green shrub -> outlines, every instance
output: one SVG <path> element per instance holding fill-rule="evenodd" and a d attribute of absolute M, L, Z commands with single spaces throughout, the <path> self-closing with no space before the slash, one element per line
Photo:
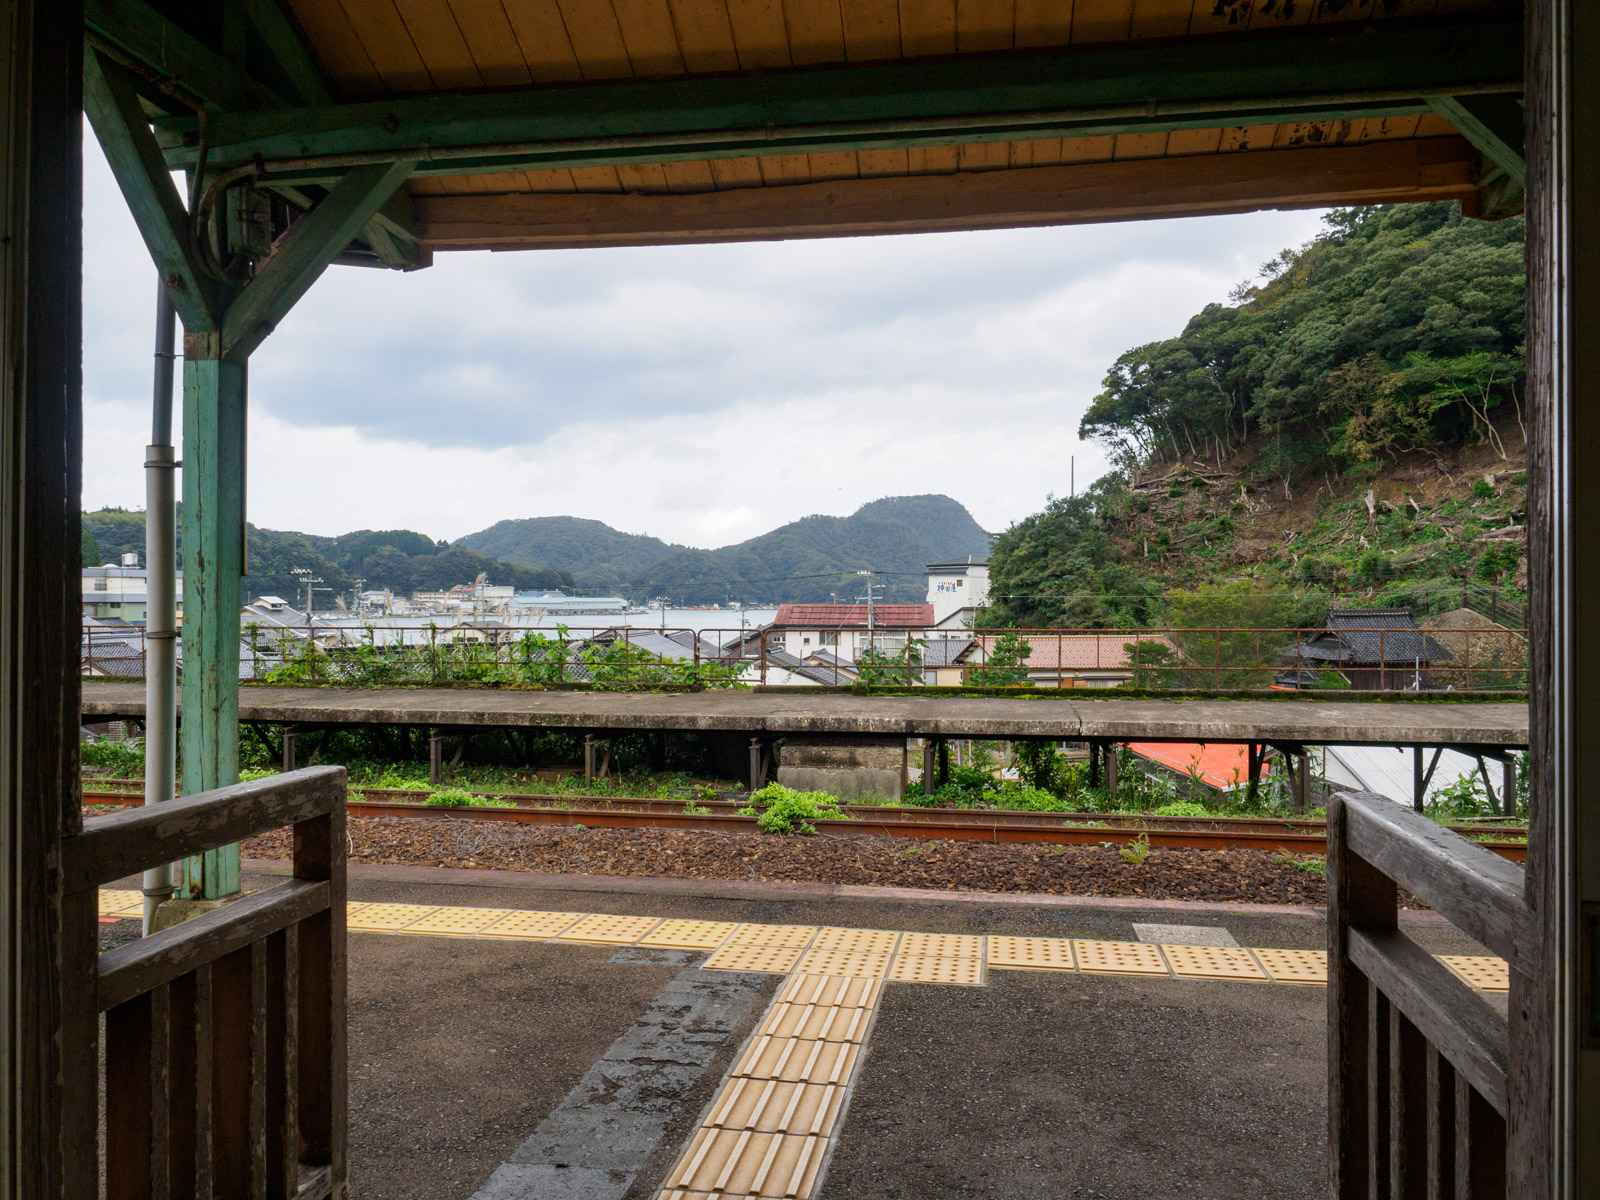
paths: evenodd
<path fill-rule="evenodd" d="M 1494 485 L 1485 479 L 1481 478 L 1473 482 L 1471 490 L 1474 497 L 1485 499 L 1494 497 L 1497 493 Z"/>
<path fill-rule="evenodd" d="M 120 742 L 107 740 L 82 741 L 80 745 L 82 765 L 113 776 L 138 777 L 143 775 L 145 758 L 143 741 L 139 738 Z"/>
<path fill-rule="evenodd" d="M 248 782 L 272 776 L 278 773 L 275 769 L 260 767 L 246 767 L 239 772 L 240 782 Z"/>
<path fill-rule="evenodd" d="M 816 833 L 815 821 L 850 819 L 839 809 L 837 797 L 818 791 L 801 792 L 776 784 L 771 784 L 750 795 L 750 804 L 739 810 L 739 815 L 754 815 L 758 817 L 758 826 L 765 832 L 777 834 L 797 834 L 811 835 Z"/>
<path fill-rule="evenodd" d="M 1074 805 L 1066 799 L 1046 790 L 1012 783 L 1002 788 L 990 798 L 995 807 L 1015 810 L 1053 812 L 1071 811 Z"/>
<path fill-rule="evenodd" d="M 505 808 L 515 807 L 511 801 L 475 794 L 461 788 L 453 787 L 440 789 L 430 794 L 425 801 L 426 806 L 449 807 L 482 807 Z"/>
<path fill-rule="evenodd" d="M 1204 805 L 1189 801 L 1179 801 L 1160 806 L 1153 810 L 1154 815 L 1180 817 L 1206 817 L 1211 815 L 1210 811 Z"/>

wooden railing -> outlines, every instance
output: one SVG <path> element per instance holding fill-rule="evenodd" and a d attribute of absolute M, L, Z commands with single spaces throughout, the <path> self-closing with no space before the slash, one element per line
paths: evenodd
<path fill-rule="evenodd" d="M 337 767 L 317 767 L 90 820 L 64 846 L 65 937 L 72 1003 L 66 1014 L 66 1142 L 71 1200 L 167 1199 L 342 1200 L 346 1192 L 345 771 Z M 286 824 L 294 827 L 293 878 L 148 937 L 98 955 L 96 890 L 101 885 Z M 103 1115 L 98 1102 L 99 1015 L 105 1013 Z"/>
<path fill-rule="evenodd" d="M 1386 798 L 1370 793 L 1335 794 L 1328 807 L 1328 835 L 1330 1195 L 1341 1200 L 1524 1196 L 1520 1166 L 1537 1160 L 1536 1148 L 1525 1143 L 1544 1127 L 1538 1116 L 1549 1097 L 1529 1096 L 1512 1066 L 1535 1046 L 1523 999 L 1538 970 L 1538 939 L 1525 898 L 1524 869 Z M 1509 1018 L 1398 928 L 1398 898 L 1403 887 L 1510 964 Z"/>

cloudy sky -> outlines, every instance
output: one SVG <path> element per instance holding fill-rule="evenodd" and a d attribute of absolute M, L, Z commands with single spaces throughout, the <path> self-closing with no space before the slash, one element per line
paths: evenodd
<path fill-rule="evenodd" d="M 570 514 L 700 547 L 726 545 L 811 513 L 845 514 L 879 496 L 943 491 L 964 503 L 986 529 L 1000 530 L 1067 490 L 1071 455 L 1080 486 L 1106 469 L 1103 453 L 1074 435 L 1107 367 L 1125 348 L 1174 333 L 1204 303 L 1220 299 L 1279 250 L 1312 237 L 1320 219 L 1313 213 L 1274 214 L 1052 229 L 703 247 L 439 254 L 434 267 L 411 275 L 333 267 L 254 356 L 251 365 L 249 519 L 262 526 L 324 534 L 400 526 L 451 539 L 506 518 Z M 91 134 L 85 137 L 85 506 L 143 506 L 142 450 L 147 439 L 155 274 Z"/>

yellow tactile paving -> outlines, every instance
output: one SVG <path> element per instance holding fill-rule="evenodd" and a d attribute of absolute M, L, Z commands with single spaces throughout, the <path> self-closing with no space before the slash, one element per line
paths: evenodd
<path fill-rule="evenodd" d="M 717 1098 L 706 1124 L 727 1129 L 751 1129 L 761 1132 L 816 1136 L 827 1136 L 833 1128 L 844 1098 L 844 1090 L 841 1086 L 804 1084 L 746 1078 L 733 1078 Z"/>
<path fill-rule="evenodd" d="M 616 945 L 630 945 L 653 929 L 662 919 L 655 917 L 643 917 L 597 914 L 585 918 L 559 935 L 557 940 Z"/>
<path fill-rule="evenodd" d="M 471 936 L 481 932 L 486 927 L 511 914 L 512 910 L 450 907 L 444 907 L 406 928 L 407 932 L 462 936 Z"/>
<path fill-rule="evenodd" d="M 901 955 L 965 958 L 981 958 L 984 950 L 984 937 L 976 935 L 964 935 L 913 933 L 904 933 L 898 948 Z"/>
<path fill-rule="evenodd" d="M 1228 947 L 1161 944 L 1159 948 L 1175 976 L 1182 978 L 1220 979 L 1262 982 L 1271 982 L 1270 977 L 1246 950 L 1238 947 Z"/>
<path fill-rule="evenodd" d="M 143 897 L 141 891 L 129 889 L 101 889 L 98 895 L 98 911 L 100 915 L 124 917 L 129 918 L 143 915 Z"/>
<path fill-rule="evenodd" d="M 810 974 L 854 976 L 884 977 L 887 973 L 892 955 L 888 953 L 870 953 L 836 950 L 824 950 L 812 949 L 806 951 L 795 968 L 800 972 Z"/>
<path fill-rule="evenodd" d="M 1073 970 L 1075 966 L 1071 940 L 1067 939 L 1031 937 L 990 936 L 988 940 L 987 959 L 990 968 L 1053 970 Z"/>
<path fill-rule="evenodd" d="M 480 936 L 499 938 L 514 938 L 534 940 L 542 940 L 554 937 L 583 919 L 589 914 L 577 912 L 518 911 L 499 920 L 480 932 Z"/>
<path fill-rule="evenodd" d="M 896 931 L 828 927 L 821 930 L 812 944 L 813 950 L 892 954 L 901 935 Z"/>
<path fill-rule="evenodd" d="M 870 1009 L 810 1004 L 792 1004 L 778 1003 L 771 1008 L 758 1029 L 761 1034 L 779 1037 L 826 1041 L 863 1042 L 870 1024 Z"/>
<path fill-rule="evenodd" d="M 1509 968 L 1506 960 L 1490 956 L 1467 956 L 1449 955 L 1437 957 L 1470 984 L 1485 991 L 1500 992 L 1509 992 Z"/>
<path fill-rule="evenodd" d="M 855 1043 L 816 1041 L 758 1035 L 730 1074 L 734 1077 L 745 1077 L 807 1083 L 840 1085 L 847 1082 L 861 1047 Z"/>
<path fill-rule="evenodd" d="M 711 950 L 722 944 L 735 927 L 735 923 L 728 922 L 667 919 L 637 942 L 640 947 Z"/>
<path fill-rule="evenodd" d="M 1274 982 L 1282 984 L 1304 984 L 1325 986 L 1327 982 L 1327 960 L 1325 951 L 1289 950 L 1252 948 L 1251 952 L 1265 969 Z"/>
<path fill-rule="evenodd" d="M 396 932 L 439 910 L 439 906 L 403 904 L 375 903 L 353 915 L 346 914 L 348 927 L 353 930 L 380 932 Z"/>
<path fill-rule="evenodd" d="M 704 965 L 705 969 L 760 972 L 787 974 L 794 969 L 803 952 L 800 948 L 773 946 L 725 944 L 707 959 Z"/>
<path fill-rule="evenodd" d="M 874 1008 L 882 995 L 882 981 L 869 977 L 848 977 L 795 974 L 781 987 L 775 1003 L 790 1003 L 823 1004 L 839 1007 Z"/>
<path fill-rule="evenodd" d="M 748 1130 L 728 1130 L 709 1127 L 701 1129 L 669 1178 L 668 1187 L 704 1191 L 721 1196 L 753 1196 L 800 1200 L 810 1196 L 828 1143 L 824 1138 L 761 1133 Z"/>
<path fill-rule="evenodd" d="M 1104 942 L 1073 939 L 1073 949 L 1079 971 L 1091 973 L 1168 977 L 1168 971 L 1157 946 L 1135 942 Z"/>
<path fill-rule="evenodd" d="M 888 980 L 900 982 L 973 986 L 981 986 L 984 980 L 982 960 L 974 958 L 939 957 L 924 955 L 909 955 L 902 953 L 896 956 L 888 975 Z"/>
<path fill-rule="evenodd" d="M 817 931 L 816 926 L 802 926 L 740 923 L 729 936 L 727 945 L 749 945 L 802 948 L 808 945 Z"/>

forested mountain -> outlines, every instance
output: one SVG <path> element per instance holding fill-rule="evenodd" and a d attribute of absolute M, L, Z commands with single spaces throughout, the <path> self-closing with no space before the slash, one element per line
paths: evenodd
<path fill-rule="evenodd" d="M 602 524 L 568 517 L 509 521 L 460 539 L 460 543 L 519 562 L 546 561 L 570 570 L 580 585 L 617 588 L 637 601 L 664 595 L 676 604 L 722 603 L 730 599 L 758 603 L 853 600 L 863 592 L 858 570 L 873 569 L 886 587 L 880 597 L 892 601 L 914 601 L 926 596 L 925 565 L 932 560 L 987 554 L 989 539 L 963 506 L 946 496 L 890 497 L 866 504 L 849 517 L 809 516 L 733 546 L 708 551 L 668 545 L 656 539 L 623 534 Z"/>
<path fill-rule="evenodd" d="M 994 624 L 1073 626 L 1149 625 L 1203 611 L 1208 622 L 1233 612 L 1239 623 L 1265 625 L 1311 620 L 1329 595 L 1360 595 L 1377 603 L 1439 608 L 1469 584 L 1494 586 L 1516 601 L 1524 587 L 1526 445 L 1521 404 L 1524 364 L 1524 277 L 1521 218 L 1492 223 L 1463 219 L 1454 203 L 1336 210 L 1317 239 L 1266 264 L 1263 284 L 1238 288 L 1229 304 L 1209 304 L 1174 338 L 1131 349 L 1113 364 L 1079 432 L 1112 448 L 1119 470 L 1076 499 L 1059 499 L 997 537 L 990 565 Z"/>
<path fill-rule="evenodd" d="M 571 572 L 577 585 L 586 589 L 607 590 L 623 587 L 654 564 L 689 547 L 669 544 L 655 537 L 621 532 L 599 521 L 566 516 L 503 520 L 484 530 L 458 539 L 459 544 L 513 563 L 551 567 Z"/>
<path fill-rule="evenodd" d="M 291 572 L 296 567 L 308 568 L 331 592 L 317 597 L 317 607 L 331 606 L 331 596 L 348 596 L 361 578 L 365 589 L 389 589 L 402 596 L 417 590 L 438 590 L 473 581 L 479 573 L 487 574 L 491 582 L 529 589 L 571 587 L 574 583 L 568 572 L 506 563 L 464 547 L 434 542 L 424 535 L 407 530 L 359 531 L 332 538 L 247 526 L 247 571 L 243 589 L 247 597 L 273 593 L 293 602 L 303 603 L 304 587 Z M 110 508 L 84 513 L 85 566 L 119 562 L 123 552 L 136 552 L 144 563 L 144 513 L 139 511 Z"/>

